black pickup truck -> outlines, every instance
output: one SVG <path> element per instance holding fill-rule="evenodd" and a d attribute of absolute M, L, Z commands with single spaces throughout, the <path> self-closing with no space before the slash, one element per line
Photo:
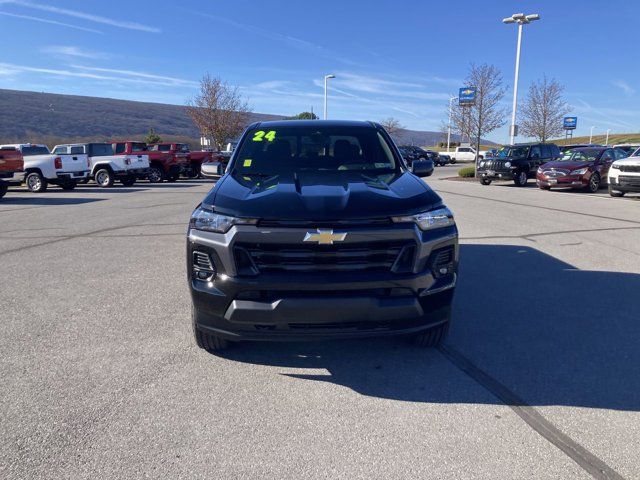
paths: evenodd
<path fill-rule="evenodd" d="M 543 164 L 560 158 L 561 154 L 557 145 L 549 143 L 531 143 L 529 144 L 518 144 L 502 147 L 493 157 L 479 161 L 477 169 L 478 179 L 482 185 L 490 185 L 493 180 L 513 180 L 516 186 L 525 186 L 529 178 L 536 178 L 537 168 Z"/>
<path fill-rule="evenodd" d="M 325 339 L 403 334 L 413 336 L 420 346 L 435 346 L 445 337 L 449 323 L 458 265 L 458 232 L 453 216 L 436 193 L 420 177 L 429 176 L 434 168 L 432 160 L 414 161 L 409 171 L 386 131 L 375 122 L 319 121 L 271 121 L 253 124 L 245 131 L 224 175 L 192 214 L 187 235 L 187 272 L 192 301 L 192 321 L 197 345 L 211 352 L 224 348 L 229 341 Z"/>

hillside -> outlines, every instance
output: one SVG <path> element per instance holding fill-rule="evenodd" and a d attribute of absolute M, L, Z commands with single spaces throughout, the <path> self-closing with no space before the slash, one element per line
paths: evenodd
<path fill-rule="evenodd" d="M 135 139 L 144 137 L 151 127 L 166 140 L 183 141 L 198 145 L 200 134 L 188 115 L 184 106 L 103 98 L 0 89 L 0 109 L 3 113 L 0 117 L 0 143 L 32 142 L 49 144 L 64 143 L 76 141 L 103 140 L 126 137 Z M 419 145 L 433 145 L 443 140 L 443 134 L 439 132 L 404 130 L 397 135 L 398 143 L 407 143 Z M 283 115 L 252 113 L 251 121 L 262 121 L 282 119 Z M 458 135 L 452 135 L 452 141 L 457 141 Z"/>
<path fill-rule="evenodd" d="M 640 144 L 640 133 L 624 133 L 620 134 L 609 134 L 609 144 L 613 145 L 625 143 L 635 143 Z M 549 140 L 557 145 L 574 144 L 589 144 L 589 136 L 577 136 L 566 140 L 564 138 L 552 140 Z M 606 135 L 594 135 L 592 139 L 592 143 L 597 144 L 604 144 L 606 140 Z"/>

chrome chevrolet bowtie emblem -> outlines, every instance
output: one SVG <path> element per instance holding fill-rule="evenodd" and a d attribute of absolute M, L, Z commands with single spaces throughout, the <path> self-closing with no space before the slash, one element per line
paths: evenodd
<path fill-rule="evenodd" d="M 335 233 L 330 229 L 317 229 L 317 232 L 307 232 L 303 240 L 305 242 L 316 242 L 322 245 L 331 245 L 335 242 L 340 242 L 345 240 L 347 233 Z"/>

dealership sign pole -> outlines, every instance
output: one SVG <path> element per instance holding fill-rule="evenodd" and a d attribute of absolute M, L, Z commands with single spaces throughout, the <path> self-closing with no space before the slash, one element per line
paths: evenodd
<path fill-rule="evenodd" d="M 570 135 L 571 139 L 573 136 L 573 132 L 577 127 L 577 117 L 564 117 L 563 120 L 563 128 L 565 131 L 565 141 Z M 568 134 L 571 132 L 571 135 Z"/>

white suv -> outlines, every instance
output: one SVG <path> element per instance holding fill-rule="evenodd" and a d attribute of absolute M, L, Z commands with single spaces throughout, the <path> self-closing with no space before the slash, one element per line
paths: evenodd
<path fill-rule="evenodd" d="M 615 161 L 611 166 L 608 173 L 608 187 L 610 195 L 614 197 L 621 197 L 628 192 L 636 192 L 640 193 L 640 156 L 635 156 L 640 154 L 640 148 L 633 156 Z"/>

